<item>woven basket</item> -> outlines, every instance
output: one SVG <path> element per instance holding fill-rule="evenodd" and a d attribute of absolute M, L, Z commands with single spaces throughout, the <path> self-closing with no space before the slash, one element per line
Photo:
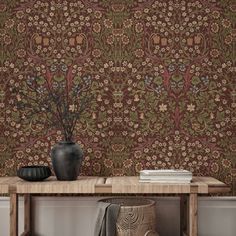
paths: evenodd
<path fill-rule="evenodd" d="M 116 225 L 117 236 L 159 236 L 155 231 L 156 227 L 156 214 L 155 201 L 148 199 L 126 198 L 110 198 L 108 199 L 104 199 L 101 201 L 121 205 L 120 210 Z"/>

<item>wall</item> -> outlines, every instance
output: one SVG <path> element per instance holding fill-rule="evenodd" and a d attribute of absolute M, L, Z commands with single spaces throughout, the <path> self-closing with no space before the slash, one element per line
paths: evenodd
<path fill-rule="evenodd" d="M 0 88 L 0 176 L 13 175 L 19 166 L 38 164 L 51 165 L 49 154 L 52 146 L 63 137 L 57 121 L 52 114 L 46 112 L 51 103 L 46 101 L 50 89 L 67 88 L 66 93 L 76 92 L 73 88 L 78 88 L 93 96 L 93 100 L 81 117 L 80 122 L 76 125 L 75 140 L 80 143 L 85 153 L 82 171 L 82 175 L 135 175 L 140 169 L 161 168 L 183 168 L 191 170 L 197 175 L 208 175 L 216 177 L 232 186 L 232 193 L 235 194 L 236 159 L 235 155 L 236 149 L 234 132 L 235 126 L 235 88 L 233 75 L 236 71 L 235 62 L 236 6 L 234 0 L 208 0 L 156 1 L 150 0 L 84 1 L 52 1 L 6 0 L 0 2 L 0 30 L 1 46 L 0 69 L 1 73 Z M 77 108 L 77 95 L 68 98 L 68 113 L 73 114 Z"/>
<path fill-rule="evenodd" d="M 72 236 L 76 235 L 81 236 L 92 236 L 95 218 L 97 210 L 97 202 L 98 198 L 81 198 L 74 197 L 70 198 L 52 197 L 37 197 L 33 200 L 35 216 L 34 222 L 35 226 L 35 236 Z M 236 217 L 236 198 L 208 198 L 204 197 L 199 199 L 199 222 L 198 226 L 199 230 L 199 236 L 234 236 L 236 231 L 235 219 Z M 179 236 L 179 199 L 176 197 L 167 197 L 163 198 L 156 198 L 157 204 L 157 223 L 160 236 Z M 9 235 L 9 220 L 8 216 L 9 212 L 9 205 L 8 198 L 0 198 L 0 235 L 5 236 Z M 23 211 L 23 201 L 20 201 L 20 231 L 19 233 L 23 231 L 23 224 L 22 219 Z"/>

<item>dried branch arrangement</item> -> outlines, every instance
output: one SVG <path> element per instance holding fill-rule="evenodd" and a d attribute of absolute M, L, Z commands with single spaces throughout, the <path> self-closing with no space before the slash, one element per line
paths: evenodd
<path fill-rule="evenodd" d="M 80 118 L 82 113 L 88 108 L 88 105 L 91 101 L 92 97 L 89 93 L 89 88 L 91 84 L 91 76 L 85 76 L 78 81 L 73 81 L 67 77 L 39 77 L 29 76 L 25 83 L 25 86 L 18 93 L 17 97 L 18 103 L 18 107 L 23 109 L 27 109 L 27 115 L 32 116 L 36 115 L 41 116 L 44 124 L 47 123 L 48 127 L 55 128 L 62 131 L 65 141 L 72 141 L 75 130 L 76 125 Z"/>

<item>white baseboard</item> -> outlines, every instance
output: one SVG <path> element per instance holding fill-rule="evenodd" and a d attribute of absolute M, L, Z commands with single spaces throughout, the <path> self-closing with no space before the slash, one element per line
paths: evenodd
<path fill-rule="evenodd" d="M 92 236 L 94 222 L 97 209 L 97 201 L 102 198 L 94 197 L 34 197 L 33 201 L 35 216 L 34 220 L 35 230 L 35 236 Z M 235 220 L 236 218 L 236 197 L 199 197 L 199 236 L 235 236 L 236 228 Z M 159 197 L 155 199 L 157 203 L 157 223 L 160 236 L 179 236 L 179 224 L 180 220 L 179 215 L 179 197 Z M 9 197 L 0 197 L 0 236 L 9 236 Z M 23 199 L 20 198 L 19 207 L 20 205 L 19 216 L 19 233 L 22 233 L 23 229 Z"/>

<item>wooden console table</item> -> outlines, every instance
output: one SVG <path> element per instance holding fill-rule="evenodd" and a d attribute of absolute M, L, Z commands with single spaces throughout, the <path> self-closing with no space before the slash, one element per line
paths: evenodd
<path fill-rule="evenodd" d="M 104 194 L 112 196 L 117 195 L 149 195 L 153 196 L 158 195 L 173 194 L 177 194 L 181 196 L 181 209 L 180 213 L 181 225 L 181 235 L 190 236 L 198 236 L 197 228 L 198 220 L 197 221 L 198 198 L 198 194 L 221 193 L 230 191 L 229 187 L 216 179 L 209 177 L 194 177 L 191 184 L 170 184 L 148 183 L 139 183 L 137 176 L 128 176 L 124 177 L 112 177 L 108 178 L 98 177 L 80 177 L 75 181 L 58 181 L 53 177 L 41 182 L 26 182 L 17 177 L 0 177 L 0 194 L 10 194 L 10 236 L 18 236 L 18 195 L 24 195 L 24 232 L 21 236 L 32 236 L 31 217 L 31 197 L 38 194 L 42 195 L 69 194 L 92 195 L 97 196 L 100 194 Z"/>

